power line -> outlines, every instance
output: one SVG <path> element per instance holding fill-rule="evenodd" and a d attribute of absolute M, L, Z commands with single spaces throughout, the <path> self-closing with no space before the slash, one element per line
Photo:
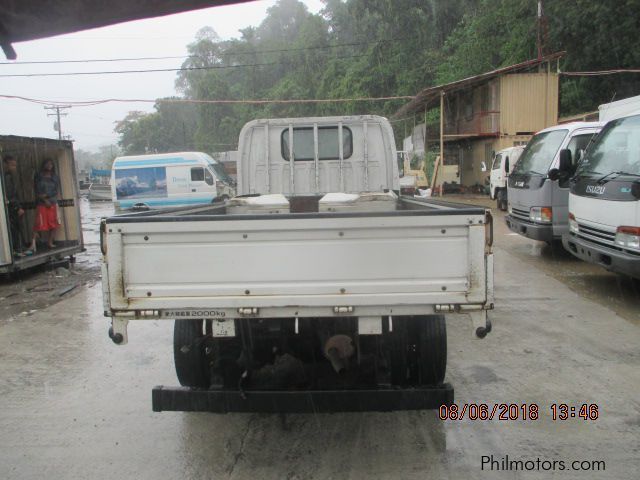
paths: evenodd
<path fill-rule="evenodd" d="M 396 42 L 404 38 L 396 38 L 394 39 L 386 39 L 374 41 L 360 42 L 354 42 L 330 45 L 321 45 L 306 47 L 279 49 L 274 49 L 251 51 L 225 52 L 217 53 L 216 56 L 221 57 L 247 55 L 258 55 L 272 53 L 281 53 L 312 50 L 318 50 L 356 46 Z M 0 62 L 0 65 L 20 65 L 43 64 L 62 64 L 85 63 L 117 62 L 124 61 L 140 61 L 193 58 L 198 59 L 207 59 L 207 56 L 197 55 L 182 55 L 180 56 L 167 56 L 135 57 L 103 59 L 65 60 L 32 61 L 18 62 Z"/>
<path fill-rule="evenodd" d="M 289 64 L 289 62 L 271 62 L 269 63 L 243 64 L 233 65 L 220 65 L 196 67 L 177 68 L 157 69 L 124 70 L 112 71 L 75 72 L 47 73 L 11 74 L 1 74 L 0 78 L 35 77 L 64 76 L 99 75 L 121 74 L 144 73 L 173 72 L 186 71 L 209 70 L 236 68 L 258 67 L 265 66 Z M 359 54 L 361 55 L 344 56 L 336 57 L 336 59 L 341 59 L 360 58 L 367 55 Z"/>
<path fill-rule="evenodd" d="M 568 72 L 560 72 L 560 75 L 567 76 L 600 76 L 617 74 L 630 73 L 640 73 L 640 69 L 613 69 L 611 70 L 596 71 Z"/>
<path fill-rule="evenodd" d="M 204 58 L 205 57 L 194 55 L 181 55 L 179 56 L 165 56 L 125 58 L 97 59 L 67 60 L 32 61 L 6 62 L 0 62 L 0 65 L 23 65 L 46 64 L 61 64 L 84 63 L 110 62 L 131 61 L 163 60 L 168 59 L 200 58 Z"/>
<path fill-rule="evenodd" d="M 275 104 L 309 104 L 359 102 L 366 101 L 370 102 L 377 101 L 410 100 L 415 99 L 415 96 L 362 97 L 348 98 L 324 99 L 265 99 L 243 100 L 217 99 L 218 100 L 196 99 L 119 99 L 116 98 L 106 99 L 58 102 L 53 100 L 44 100 L 12 95 L 6 95 L 0 94 L 0 99 L 18 100 L 45 105 L 54 105 L 79 107 L 83 106 L 87 107 L 110 103 L 155 103 L 188 104 L 250 104 L 254 105 Z"/>

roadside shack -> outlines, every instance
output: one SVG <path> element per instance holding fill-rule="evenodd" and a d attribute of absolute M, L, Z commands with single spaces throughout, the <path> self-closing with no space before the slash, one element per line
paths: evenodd
<path fill-rule="evenodd" d="M 3 200 L 0 210 L 0 274 L 10 273 L 68 257 L 73 261 L 75 254 L 84 250 L 82 235 L 78 192 L 72 143 L 70 141 L 14 136 L 0 136 L 0 157 L 5 158 L 11 157 L 15 163 L 15 171 L 5 173 L 7 162 L 1 162 L 2 175 L 0 175 L 0 196 Z M 36 221 L 36 203 L 35 178 L 46 158 L 51 159 L 58 182 L 58 195 L 49 203 L 57 203 L 57 227 L 53 232 L 54 245 L 50 249 L 47 243 L 37 242 L 35 252 L 30 246 Z M 6 181 L 10 176 L 12 194 L 17 195 L 22 212 L 19 217 L 10 211 L 7 199 Z"/>

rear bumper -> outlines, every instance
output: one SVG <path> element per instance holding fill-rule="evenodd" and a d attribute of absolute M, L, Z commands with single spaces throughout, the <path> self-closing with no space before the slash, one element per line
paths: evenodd
<path fill-rule="evenodd" d="M 563 247 L 572 254 L 584 261 L 597 264 L 611 271 L 628 275 L 635 278 L 640 278 L 640 256 L 633 255 L 617 250 L 596 244 L 583 239 L 579 238 L 572 234 L 567 234 L 562 237 Z"/>
<path fill-rule="evenodd" d="M 316 391 L 312 390 L 292 391 L 250 391 L 242 392 L 235 390 L 203 390 L 184 387 L 155 387 L 152 391 L 152 407 L 154 412 L 169 411 L 208 412 L 223 413 L 318 413 L 438 409 L 442 404 L 450 405 L 454 399 L 454 391 L 452 385 L 444 383 L 443 385 L 401 389 L 393 388 L 385 388 L 361 390 L 334 390 Z"/>
<path fill-rule="evenodd" d="M 507 226 L 513 231 L 528 238 L 541 241 L 550 242 L 554 239 L 552 224 L 546 225 L 541 225 L 530 222 L 526 222 L 516 218 L 511 215 L 507 215 L 505 219 Z"/>

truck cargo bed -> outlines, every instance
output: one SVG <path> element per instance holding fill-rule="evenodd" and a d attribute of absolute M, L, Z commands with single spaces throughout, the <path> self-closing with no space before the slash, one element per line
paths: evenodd
<path fill-rule="evenodd" d="M 255 309 L 254 317 L 323 316 L 342 306 L 349 307 L 360 315 L 402 315 L 433 312 L 435 305 L 484 304 L 487 300 L 487 275 L 484 240 L 491 234 L 490 218 L 484 209 L 435 200 L 399 197 L 393 211 L 358 211 L 244 214 L 228 214 L 226 204 L 159 212 L 146 212 L 110 217 L 103 223 L 104 245 L 109 267 L 104 284 L 112 315 L 127 313 L 136 317 L 176 318 L 177 309 L 216 310 L 209 316 L 233 318 L 240 309 Z"/>

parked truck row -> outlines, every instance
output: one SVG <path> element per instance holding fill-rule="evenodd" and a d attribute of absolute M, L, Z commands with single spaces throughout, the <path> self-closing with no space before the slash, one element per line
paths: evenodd
<path fill-rule="evenodd" d="M 544 241 L 552 245 L 563 245 L 566 250 L 582 260 L 600 265 L 608 270 L 640 278 L 640 96 L 599 106 L 600 122 L 577 122 L 550 127 L 536 134 L 526 147 L 508 179 L 508 214 L 505 221 L 511 230 L 531 239 Z"/>

